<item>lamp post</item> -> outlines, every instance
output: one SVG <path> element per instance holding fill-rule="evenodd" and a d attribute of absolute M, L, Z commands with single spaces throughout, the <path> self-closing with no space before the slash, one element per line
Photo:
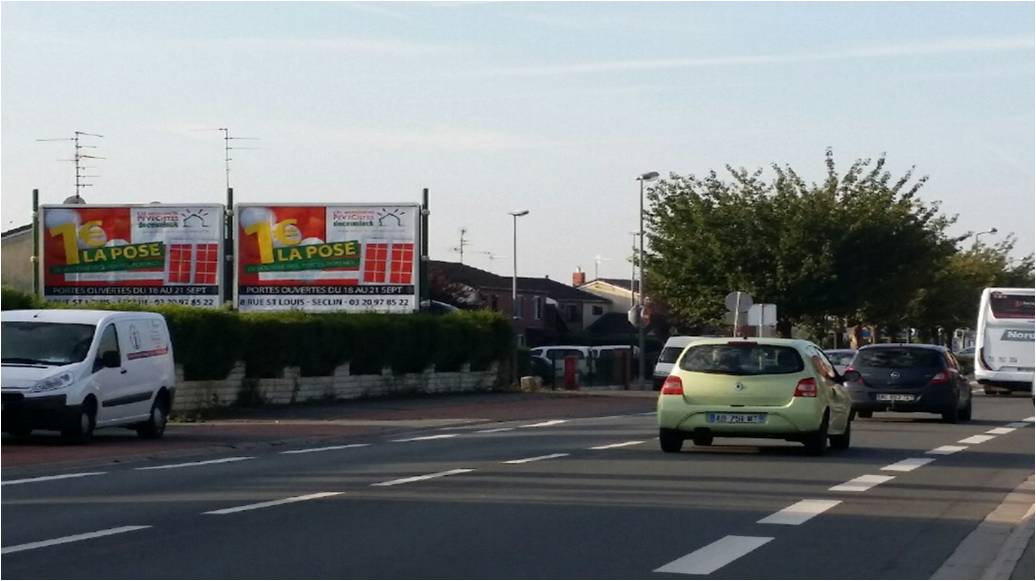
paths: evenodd
<path fill-rule="evenodd" d="M 520 335 L 518 334 L 517 299 L 517 218 L 529 214 L 529 210 L 517 210 L 509 213 L 513 219 L 513 265 L 512 288 L 512 331 L 515 333 L 516 343 L 514 351 L 512 364 L 513 368 L 513 379 L 517 385 L 518 379 L 518 371 L 517 367 L 518 363 L 517 350 Z"/>
<path fill-rule="evenodd" d="M 635 179 L 640 182 L 639 247 L 638 261 L 640 270 L 639 283 L 639 290 L 637 294 L 638 304 L 637 318 L 639 334 L 639 345 L 638 368 L 639 376 L 638 385 L 640 389 L 644 389 L 645 385 L 645 328 L 642 322 L 645 286 L 644 279 L 644 183 L 656 180 L 660 173 L 652 171 L 640 175 Z"/>
<path fill-rule="evenodd" d="M 975 240 L 973 244 L 973 248 L 977 248 L 979 241 L 979 236 L 989 234 L 994 234 L 998 232 L 998 229 L 994 227 L 987 231 L 981 232 L 974 234 Z"/>

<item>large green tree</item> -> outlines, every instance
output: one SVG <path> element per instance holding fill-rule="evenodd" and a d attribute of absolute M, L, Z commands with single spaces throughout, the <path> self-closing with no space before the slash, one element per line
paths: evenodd
<path fill-rule="evenodd" d="M 933 283 L 941 266 L 955 253 L 954 241 L 945 234 L 953 219 L 940 214 L 938 204 L 924 202 L 917 195 L 927 178 L 914 179 L 911 170 L 893 180 L 883 156 L 875 160 L 857 160 L 840 174 L 830 149 L 825 156 L 826 178 L 822 183 L 808 183 L 793 168 L 773 165 L 774 178 L 764 179 L 762 170 L 750 171 L 728 167 L 725 179 L 714 171 L 703 177 L 672 175 L 649 190 L 650 252 L 647 259 L 649 283 L 674 315 L 691 324 L 714 322 L 723 317 L 723 295 L 732 290 L 748 290 L 758 301 L 778 304 L 780 333 L 788 336 L 793 323 L 818 321 L 828 316 L 887 324 L 901 324 L 918 289 Z"/>

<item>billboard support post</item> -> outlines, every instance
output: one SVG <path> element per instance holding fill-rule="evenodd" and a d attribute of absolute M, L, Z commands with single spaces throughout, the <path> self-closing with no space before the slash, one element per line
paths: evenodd
<path fill-rule="evenodd" d="M 430 212 L 429 205 L 429 188 L 424 188 L 422 194 L 421 219 L 421 239 L 419 285 L 420 283 L 420 302 L 419 307 L 430 306 L 429 267 L 429 228 L 428 230 Z"/>
<path fill-rule="evenodd" d="M 40 266 L 39 251 L 40 228 L 39 221 L 39 189 L 32 189 L 32 226 L 33 252 L 30 260 L 32 265 L 33 275 L 33 293 L 35 297 L 41 298 L 39 279 L 40 275 L 39 266 Z"/>
<path fill-rule="evenodd" d="M 228 186 L 226 194 L 227 200 L 224 215 L 224 261 L 223 265 L 224 295 L 222 299 L 233 306 L 234 296 L 234 252 L 236 251 L 233 239 L 234 234 L 233 211 L 233 188 Z"/>

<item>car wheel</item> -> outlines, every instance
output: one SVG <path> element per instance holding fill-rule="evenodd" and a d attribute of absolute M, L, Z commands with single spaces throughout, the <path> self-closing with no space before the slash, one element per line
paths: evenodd
<path fill-rule="evenodd" d="M 713 443 L 714 437 L 710 434 L 706 435 L 697 435 L 692 437 L 693 445 L 700 446 L 709 446 Z"/>
<path fill-rule="evenodd" d="M 88 399 L 81 406 L 78 414 L 61 433 L 65 442 L 75 444 L 84 444 L 89 442 L 92 438 L 96 423 L 96 405 L 93 399 Z"/>
<path fill-rule="evenodd" d="M 960 421 L 964 422 L 971 421 L 972 417 L 973 402 L 970 396 L 964 409 L 960 410 L 958 417 Z"/>
<path fill-rule="evenodd" d="M 851 435 L 852 413 L 847 421 L 845 430 L 843 434 L 830 436 L 830 445 L 833 449 L 844 450 L 850 448 Z"/>
<path fill-rule="evenodd" d="M 826 411 L 821 424 L 817 431 L 807 436 L 803 443 L 805 444 L 808 455 L 819 456 L 824 454 L 827 450 L 829 439 L 828 431 L 829 425 L 829 417 Z"/>
<path fill-rule="evenodd" d="M 858 411 L 860 412 L 856 412 L 856 415 L 861 418 L 868 419 L 872 418 L 874 412 L 870 411 Z"/>
<path fill-rule="evenodd" d="M 659 440 L 662 451 L 668 453 L 675 453 L 680 451 L 682 447 L 684 439 L 676 430 L 671 430 L 663 428 L 659 430 Z"/>
<path fill-rule="evenodd" d="M 167 425 L 168 413 L 166 399 L 160 395 L 155 401 L 152 406 L 149 419 L 137 428 L 137 433 L 139 438 L 154 439 L 161 438 Z"/>
<path fill-rule="evenodd" d="M 957 409 L 956 397 L 955 401 L 951 404 L 949 409 L 941 413 L 942 419 L 945 423 L 949 423 L 954 424 L 958 423 L 960 419 L 961 410 Z"/>

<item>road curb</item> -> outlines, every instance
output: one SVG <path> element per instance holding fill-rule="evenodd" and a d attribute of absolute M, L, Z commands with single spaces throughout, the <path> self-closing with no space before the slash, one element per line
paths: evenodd
<path fill-rule="evenodd" d="M 1030 475 L 1027 479 L 1005 497 L 1002 503 L 995 509 L 962 541 L 951 555 L 930 579 L 1009 579 L 1022 556 L 1029 541 L 1033 536 L 1033 521 L 1034 475 Z"/>

